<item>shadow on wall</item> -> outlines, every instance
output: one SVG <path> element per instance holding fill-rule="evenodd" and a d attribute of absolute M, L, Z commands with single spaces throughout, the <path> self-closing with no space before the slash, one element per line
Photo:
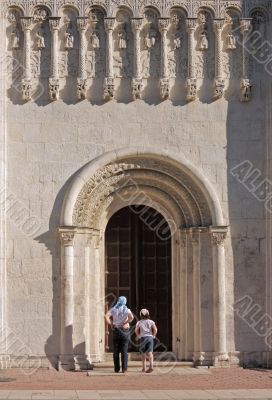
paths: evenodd
<path fill-rule="evenodd" d="M 44 347 L 45 353 L 52 367 L 57 369 L 60 351 L 61 319 L 61 264 L 59 239 L 56 231 L 59 226 L 59 218 L 61 214 L 61 209 L 65 194 L 73 177 L 73 176 L 63 185 L 56 198 L 50 218 L 49 225 L 49 230 L 41 235 L 35 238 L 39 243 L 43 243 L 50 252 L 52 256 L 52 291 L 53 295 L 52 302 L 52 335 L 47 340 Z M 67 337 L 72 339 L 72 327 L 69 327 L 69 332 L 67 332 Z"/>
<path fill-rule="evenodd" d="M 230 231 L 232 254 L 227 254 L 227 261 L 226 270 L 229 282 L 234 282 L 234 297 L 226 299 L 231 308 L 228 312 L 229 315 L 234 314 L 234 350 L 243 353 L 239 355 L 241 364 L 251 366 L 264 365 L 265 361 L 262 357 L 261 352 L 266 350 L 265 337 L 261 337 L 255 327 L 257 320 L 265 315 L 265 302 L 266 260 L 265 248 L 266 226 L 264 202 L 259 200 L 254 194 L 254 185 L 258 186 L 263 179 L 267 178 L 266 171 L 265 149 L 267 145 L 265 133 L 265 100 L 267 96 L 265 81 L 272 79 L 264 72 L 264 66 L 250 60 L 251 69 L 250 75 L 253 79 L 253 93 L 251 102 L 239 102 L 233 98 L 229 103 L 227 121 L 227 194 L 229 210 Z M 233 271 L 229 271 L 228 260 L 230 265 L 233 256 Z M 255 168 L 260 174 L 259 178 L 254 174 L 250 176 Z M 260 306 L 260 311 L 258 312 L 256 304 Z M 233 91 L 230 87 L 229 97 Z M 234 301 L 234 310 L 231 306 Z"/>

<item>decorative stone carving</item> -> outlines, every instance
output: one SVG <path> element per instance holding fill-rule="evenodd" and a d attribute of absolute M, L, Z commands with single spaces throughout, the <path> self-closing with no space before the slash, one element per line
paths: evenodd
<path fill-rule="evenodd" d="M 12 38 L 11 42 L 12 42 L 11 46 L 13 50 L 16 50 L 20 48 L 20 31 L 18 27 L 17 28 L 17 24 L 11 33 L 11 38 Z"/>
<path fill-rule="evenodd" d="M 225 84 L 223 77 L 222 55 L 222 36 L 221 38 L 222 33 L 222 29 L 225 23 L 224 19 L 219 19 L 221 20 L 215 20 L 214 19 L 213 24 L 215 35 L 215 70 L 214 93 L 214 99 L 218 99 L 222 97 L 224 92 Z"/>
<path fill-rule="evenodd" d="M 45 48 L 45 32 L 44 28 L 42 24 L 39 24 L 36 31 L 36 44 L 38 49 L 41 50 Z"/>
<path fill-rule="evenodd" d="M 30 17 L 21 17 L 21 20 L 22 28 L 24 32 L 24 76 L 22 82 L 22 97 L 24 101 L 30 101 L 31 99 L 31 91 L 32 87 L 31 82 L 32 82 L 31 75 L 31 40 L 32 18 Z"/>
<path fill-rule="evenodd" d="M 141 69 L 140 48 L 140 34 L 142 26 L 142 18 L 134 18 L 131 20 L 133 35 L 135 36 L 133 37 L 134 43 L 134 72 L 132 82 L 132 95 L 134 100 L 137 99 L 141 98 L 141 94 L 143 86 L 143 81 L 141 77 Z"/>
<path fill-rule="evenodd" d="M 154 29 L 152 23 L 147 31 L 145 38 L 145 45 L 146 49 L 150 49 L 154 47 L 156 43 L 157 36 L 157 32 L 155 28 Z"/>
<path fill-rule="evenodd" d="M 204 31 L 201 31 L 200 35 L 199 44 L 199 50 L 206 51 L 204 50 L 208 50 L 209 46 L 208 37 L 208 32 L 206 30 L 202 30 Z"/>
<path fill-rule="evenodd" d="M 78 17 L 77 20 L 77 25 L 79 33 L 80 38 L 79 55 L 79 69 L 78 67 L 79 75 L 77 81 L 77 96 L 79 100 L 82 100 L 86 98 L 87 86 L 86 63 L 87 43 L 86 36 L 86 32 L 88 25 L 88 19 L 84 17 Z"/>
<path fill-rule="evenodd" d="M 91 43 L 91 48 L 95 50 L 100 49 L 101 45 L 100 44 L 100 36 L 98 30 L 97 31 L 96 29 L 92 31 L 90 39 Z"/>
<path fill-rule="evenodd" d="M 104 23 L 107 35 L 107 41 L 106 45 L 107 49 L 106 66 L 106 76 L 104 86 L 104 97 L 107 101 L 113 99 L 114 95 L 114 82 L 113 61 L 113 31 L 115 23 L 115 18 L 104 18 Z"/>
<path fill-rule="evenodd" d="M 49 96 L 52 101 L 55 101 L 59 99 L 59 79 L 57 78 L 50 77 L 49 80 Z"/>
<path fill-rule="evenodd" d="M 46 10 L 42 8 L 38 8 L 38 10 L 37 8 L 34 14 L 34 21 L 40 23 L 42 23 L 47 20 L 48 16 L 48 14 L 47 10 Z"/>
<path fill-rule="evenodd" d="M 236 48 L 236 39 L 232 32 L 229 32 L 227 35 L 227 46 L 226 46 L 228 50 L 235 50 Z"/>
<path fill-rule="evenodd" d="M 68 228 L 60 228 L 59 231 L 59 235 L 61 242 L 63 246 L 73 246 L 74 244 L 74 240 L 76 232 L 76 230 L 75 228 L 71 228 L 71 230 Z"/>
<path fill-rule="evenodd" d="M 196 99 L 197 95 L 197 82 L 195 74 L 194 57 L 194 36 L 197 24 L 197 18 L 187 18 L 186 21 L 186 29 L 188 33 L 188 77 L 186 81 L 186 97 L 187 101 L 193 101 Z"/>
<path fill-rule="evenodd" d="M 128 38 L 127 36 L 125 23 L 120 29 L 118 33 L 118 47 L 120 50 L 127 49 L 127 43 Z"/>
<path fill-rule="evenodd" d="M 73 25 L 71 21 L 68 25 L 67 29 L 65 33 L 65 48 L 66 50 L 70 50 L 74 48 L 74 38 Z"/>
<path fill-rule="evenodd" d="M 243 77 L 240 81 L 240 100 L 243 102 L 247 102 L 251 100 L 252 94 L 252 84 L 251 84 L 249 79 L 245 79 Z"/>
<path fill-rule="evenodd" d="M 161 77 L 160 84 L 161 98 L 164 100 L 168 98 L 169 96 L 169 76 L 168 65 L 167 44 L 167 33 L 169 26 L 169 19 L 164 18 L 160 18 L 159 21 L 159 27 L 161 34 Z"/>
<path fill-rule="evenodd" d="M 59 99 L 59 81 L 58 58 L 58 38 L 60 22 L 60 18 L 58 17 L 51 17 L 49 20 L 49 26 L 52 34 L 51 45 L 51 76 L 49 79 L 49 96 L 52 101 L 55 101 Z"/>
<path fill-rule="evenodd" d="M 211 230 L 211 238 L 212 244 L 216 246 L 220 246 L 224 245 L 225 240 L 227 235 L 227 231 L 226 229 L 221 231 L 219 230 L 214 230 L 216 231 Z"/>
<path fill-rule="evenodd" d="M 240 22 L 240 28 L 242 36 L 242 77 L 240 83 L 240 100 L 243 102 L 247 102 L 251 100 L 252 86 L 248 74 L 248 65 L 249 63 L 248 56 L 246 48 L 247 37 L 251 29 L 252 25 L 252 19 L 241 19 Z"/>
<path fill-rule="evenodd" d="M 114 97 L 114 78 L 112 77 L 107 77 L 105 78 L 104 87 L 104 98 L 107 100 L 112 100 Z"/>

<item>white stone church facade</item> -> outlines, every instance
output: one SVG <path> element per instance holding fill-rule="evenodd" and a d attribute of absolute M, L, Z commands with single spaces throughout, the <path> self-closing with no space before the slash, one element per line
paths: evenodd
<path fill-rule="evenodd" d="M 126 294 L 133 312 L 143 306 L 150 307 L 161 328 L 158 336 L 165 348 L 179 360 L 193 361 L 197 365 L 234 366 L 240 365 L 271 366 L 272 325 L 271 280 L 271 119 L 271 0 L 1 0 L 1 243 L 0 286 L 1 341 L 0 360 L 2 366 L 51 366 L 62 369 L 87 368 L 91 363 L 102 361 L 110 348 L 103 312 L 117 294 Z M 163 223 L 169 236 L 160 237 L 160 227 L 145 217 L 150 207 Z"/>

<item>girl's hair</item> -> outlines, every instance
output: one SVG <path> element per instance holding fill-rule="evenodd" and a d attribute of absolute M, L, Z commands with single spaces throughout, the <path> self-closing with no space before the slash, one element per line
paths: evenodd
<path fill-rule="evenodd" d="M 148 314 L 144 314 L 140 313 L 141 319 L 149 319 L 150 317 L 148 312 Z"/>

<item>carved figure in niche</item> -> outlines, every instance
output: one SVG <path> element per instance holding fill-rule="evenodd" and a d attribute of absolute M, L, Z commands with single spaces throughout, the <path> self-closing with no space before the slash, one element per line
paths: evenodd
<path fill-rule="evenodd" d="M 174 50 L 176 50 L 180 48 L 181 48 L 182 44 L 182 35 L 181 28 L 179 28 L 176 32 L 174 36 Z"/>
<path fill-rule="evenodd" d="M 156 29 L 151 25 L 149 30 L 148 30 L 147 34 L 145 38 L 145 46 L 148 50 L 149 49 L 155 46 L 156 43 L 157 33 Z"/>
<path fill-rule="evenodd" d="M 39 25 L 36 32 L 37 44 L 37 48 L 40 49 L 44 49 L 45 47 L 45 31 L 42 25 Z"/>
<path fill-rule="evenodd" d="M 232 32 L 229 32 L 227 36 L 227 49 L 232 50 L 236 49 L 236 39 Z"/>
<path fill-rule="evenodd" d="M 16 15 L 14 11 L 9 11 L 7 18 L 10 23 L 13 24 L 11 23 L 16 23 Z"/>
<path fill-rule="evenodd" d="M 200 42 L 199 49 L 204 51 L 208 49 L 209 45 L 208 40 L 208 34 L 206 30 L 203 30 L 200 35 Z"/>
<path fill-rule="evenodd" d="M 118 48 L 121 49 L 126 49 L 127 47 L 127 34 L 125 28 L 125 24 L 118 33 Z"/>
<path fill-rule="evenodd" d="M 91 34 L 91 47 L 94 49 L 100 49 L 100 38 L 99 34 L 97 30 L 94 30 Z"/>
<path fill-rule="evenodd" d="M 19 49 L 20 47 L 20 32 L 17 26 L 16 26 L 14 30 L 11 32 L 12 42 L 12 49 Z"/>
<path fill-rule="evenodd" d="M 38 9 L 37 11 L 36 9 L 35 15 L 34 17 L 35 21 L 42 22 L 40 21 L 44 21 L 46 20 L 48 15 L 46 10 L 44 9 Z"/>
<path fill-rule="evenodd" d="M 74 41 L 73 28 L 72 23 L 69 23 L 68 27 L 65 33 L 65 48 L 68 50 L 73 49 L 74 45 Z"/>

